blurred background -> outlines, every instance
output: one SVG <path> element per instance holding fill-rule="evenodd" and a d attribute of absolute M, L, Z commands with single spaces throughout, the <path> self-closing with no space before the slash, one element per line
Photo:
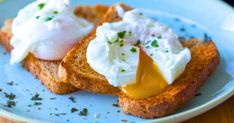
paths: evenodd
<path fill-rule="evenodd" d="M 225 1 L 234 7 L 234 0 L 223 0 Z"/>

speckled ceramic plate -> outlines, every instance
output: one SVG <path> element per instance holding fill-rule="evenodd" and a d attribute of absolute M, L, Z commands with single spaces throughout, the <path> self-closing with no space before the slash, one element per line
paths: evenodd
<path fill-rule="evenodd" d="M 61 96 L 50 93 L 40 82 L 18 64 L 13 66 L 9 65 L 9 56 L 0 44 L 0 115 L 17 120 L 32 122 L 92 122 L 106 123 L 111 122 L 127 122 L 131 123 L 140 122 L 178 122 L 183 121 L 202 113 L 210 109 L 224 101 L 234 93 L 234 81 L 233 77 L 234 73 L 234 32 L 224 30 L 221 26 L 227 16 L 234 13 L 233 9 L 221 1 L 213 0 L 141 0 L 136 1 L 130 0 L 125 0 L 124 2 L 129 5 L 139 8 L 146 14 L 151 17 L 169 25 L 171 27 L 181 36 L 186 38 L 195 37 L 206 40 L 212 38 L 215 42 L 221 54 L 221 62 L 214 74 L 209 79 L 201 89 L 193 100 L 185 106 L 173 114 L 162 118 L 152 119 L 147 120 L 124 114 L 119 107 L 116 107 L 117 97 L 94 94 L 83 91 Z M 16 15 L 17 11 L 32 0 L 8 0 L 0 3 L 0 25 L 2 25 L 4 20 L 8 18 L 12 18 Z M 118 2 L 117 0 L 76 0 L 72 1 L 72 5 L 97 4 L 112 4 Z M 30 99 L 38 93 L 41 100 L 34 101 Z M 81 115 L 84 108 L 88 109 L 86 116 Z M 15 102 L 15 105 L 9 105 L 9 101 Z M 13 93 L 16 97 L 12 97 Z M 74 110 L 78 108 L 78 112 Z M 73 107 L 73 112 L 71 111 Z"/>

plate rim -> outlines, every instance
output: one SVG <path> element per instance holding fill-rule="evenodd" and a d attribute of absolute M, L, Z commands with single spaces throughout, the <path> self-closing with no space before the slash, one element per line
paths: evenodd
<path fill-rule="evenodd" d="M 155 122 L 165 123 L 170 121 L 173 122 L 179 122 L 190 119 L 203 113 L 213 108 L 222 103 L 232 96 L 234 95 L 234 87 L 231 88 L 218 97 L 216 97 L 216 98 L 206 102 L 189 110 L 167 116 L 161 118 L 151 119 L 147 121 L 143 121 L 143 123 L 157 123 Z M 35 118 L 19 115 L 19 114 L 8 111 L 2 108 L 0 108 L 0 116 L 4 118 L 6 118 L 10 120 L 23 122 L 42 123 L 49 123 L 53 121 L 50 121 L 40 120 Z M 234 13 L 234 9 L 231 6 L 226 3 L 222 1 L 215 1 L 215 0 L 212 2 L 217 2 L 225 6 L 222 8 L 232 8 Z M 227 84 L 232 83 L 234 83 L 234 79 L 228 82 L 227 83 Z M 177 119 L 174 118 L 179 118 Z"/>

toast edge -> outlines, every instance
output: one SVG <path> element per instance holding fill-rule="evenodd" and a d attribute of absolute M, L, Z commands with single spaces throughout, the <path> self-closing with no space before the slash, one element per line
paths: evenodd
<path fill-rule="evenodd" d="M 67 94 L 75 91 L 78 90 L 78 89 L 73 86 L 72 85 L 67 83 L 57 82 L 54 81 L 49 79 L 46 74 L 43 74 L 41 68 L 35 63 L 31 63 L 30 60 L 33 57 L 30 55 L 28 56 L 27 56 L 25 60 L 22 62 L 22 66 L 28 71 L 32 74 L 38 79 L 39 79 L 42 84 L 46 86 L 50 91 L 56 94 Z M 12 47 L 9 42 L 12 36 L 11 33 L 9 33 L 11 22 L 12 24 L 12 19 L 7 19 L 9 20 L 6 20 L 3 27 L 0 31 L 0 41 L 3 45 L 7 52 L 10 52 L 12 49 Z"/>
<path fill-rule="evenodd" d="M 215 45 L 212 41 L 211 41 L 206 44 L 207 46 L 211 46 L 215 51 L 214 53 L 216 54 L 210 61 L 207 66 L 200 71 L 198 76 L 192 80 L 191 81 L 188 86 L 187 86 L 177 93 L 172 95 L 173 96 L 166 95 L 169 97 L 166 97 L 160 100 L 158 100 L 157 96 L 150 97 L 145 100 L 144 99 L 140 100 L 134 99 L 128 97 L 122 93 L 118 93 L 119 99 L 119 103 L 124 113 L 134 115 L 143 118 L 148 118 L 146 119 L 152 118 L 156 118 L 164 116 L 171 114 L 183 106 L 188 102 L 194 98 L 197 91 L 206 81 L 213 72 L 214 72 L 220 61 L 220 56 L 216 46 Z"/>

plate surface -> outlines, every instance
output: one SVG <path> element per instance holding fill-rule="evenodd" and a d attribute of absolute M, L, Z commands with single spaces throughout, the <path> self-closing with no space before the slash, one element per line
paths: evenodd
<path fill-rule="evenodd" d="M 114 122 L 127 122 L 131 123 L 140 122 L 178 122 L 183 121 L 202 113 L 212 108 L 225 100 L 234 94 L 234 54 L 234 32 L 224 30 L 220 28 L 221 25 L 229 14 L 234 13 L 233 9 L 224 3 L 214 0 L 185 0 L 147 0 L 149 1 L 141 0 L 135 1 L 129 0 L 125 0 L 124 3 L 139 8 L 147 15 L 152 18 L 167 24 L 182 37 L 189 38 L 194 37 L 207 40 L 207 39 L 212 38 L 220 51 L 221 58 L 221 62 L 214 74 L 209 79 L 201 89 L 193 100 L 174 114 L 161 118 L 147 120 L 124 114 L 122 112 L 120 108 L 112 105 L 117 103 L 117 97 L 94 94 L 83 91 L 61 96 L 50 93 L 40 82 L 18 64 L 13 66 L 9 65 L 9 56 L 0 44 L 0 115 L 17 120 L 32 122 L 68 122 L 72 123 L 77 121 L 82 122 L 96 122 L 101 123 Z M 5 19 L 15 17 L 18 10 L 33 0 L 7 0 L 4 2 L 0 3 L 0 25 L 1 27 Z M 72 0 L 72 5 L 83 5 L 106 4 L 110 5 L 117 2 L 117 0 Z M 16 95 L 15 99 L 16 105 L 10 108 L 6 106 L 8 99 L 5 95 L 12 93 Z M 30 100 L 37 92 L 42 99 L 43 100 L 35 101 Z M 79 114 L 84 108 L 88 109 L 88 116 L 80 116 Z M 72 108 L 78 109 L 79 111 L 71 113 Z M 198 5 L 200 9 L 196 9 Z"/>

